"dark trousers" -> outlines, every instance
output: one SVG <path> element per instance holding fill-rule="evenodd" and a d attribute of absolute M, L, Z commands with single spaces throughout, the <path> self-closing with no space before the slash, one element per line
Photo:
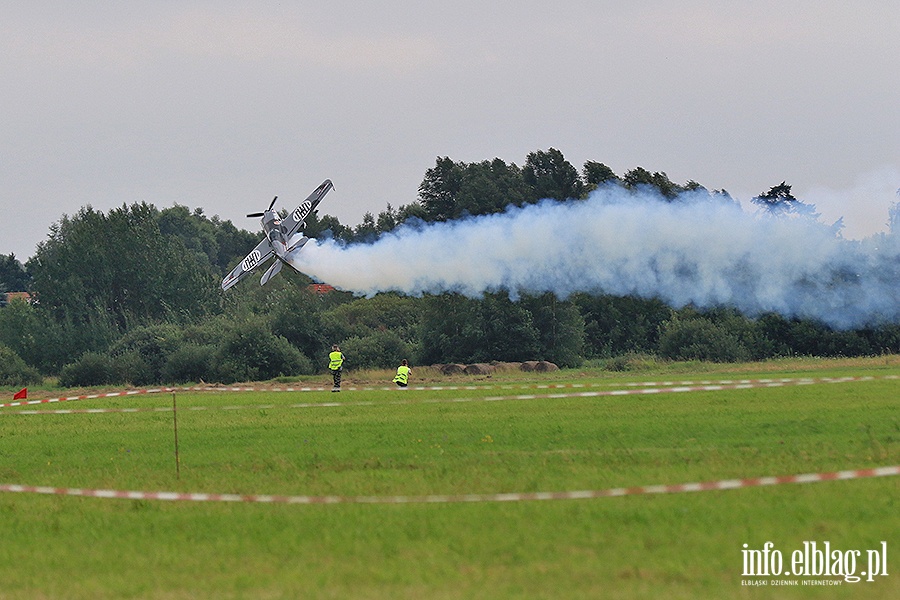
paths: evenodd
<path fill-rule="evenodd" d="M 341 384 L 341 377 L 342 369 L 331 370 L 333 377 L 333 384 L 335 388 L 339 388 Z"/>

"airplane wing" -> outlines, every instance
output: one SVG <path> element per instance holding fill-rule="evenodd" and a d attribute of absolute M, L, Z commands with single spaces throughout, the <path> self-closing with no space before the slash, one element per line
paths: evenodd
<path fill-rule="evenodd" d="M 306 200 L 282 222 L 285 238 L 288 239 L 300 229 L 303 224 L 305 219 L 316 207 L 328 191 L 333 188 L 332 182 L 327 178 L 316 190 L 312 192 Z"/>
<path fill-rule="evenodd" d="M 252 271 L 259 265 L 265 262 L 274 254 L 274 250 L 268 238 L 264 238 L 223 280 L 221 285 L 223 290 L 227 290 L 236 284 Z"/>

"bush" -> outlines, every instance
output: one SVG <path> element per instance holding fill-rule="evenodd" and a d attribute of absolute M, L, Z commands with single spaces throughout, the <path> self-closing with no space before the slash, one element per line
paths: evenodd
<path fill-rule="evenodd" d="M 162 381 L 169 383 L 177 383 L 198 382 L 202 380 L 209 381 L 215 379 L 215 363 L 216 347 L 209 345 L 187 344 L 172 353 L 162 371 Z"/>
<path fill-rule="evenodd" d="M 665 323 L 659 342 L 659 352 L 662 357 L 675 360 L 703 360 L 715 362 L 738 362 L 750 359 L 750 353 L 737 336 L 723 327 L 701 318 L 691 319 L 681 319 L 676 317 Z"/>
<path fill-rule="evenodd" d="M 323 313 L 322 330 L 326 339 L 343 340 L 354 336 L 362 338 L 381 331 L 391 331 L 406 342 L 417 337 L 416 330 L 424 304 L 419 299 L 401 296 L 391 293 L 383 293 L 370 298 L 358 299 L 335 307 Z"/>
<path fill-rule="evenodd" d="M 347 339 L 341 344 L 342 351 L 347 357 L 347 364 L 355 368 L 387 368 L 396 367 L 402 358 L 410 358 L 412 349 L 396 334 L 390 331 L 383 331 L 360 337 L 355 336 Z"/>
<path fill-rule="evenodd" d="M 272 317 L 272 330 L 274 334 L 282 336 L 307 356 L 318 356 L 327 355 L 330 345 L 326 345 L 325 332 L 321 317 L 313 303 L 308 302 L 304 304 L 286 304 L 277 306 Z"/>
<path fill-rule="evenodd" d="M 166 324 L 140 327 L 131 330 L 110 348 L 109 355 L 115 358 L 123 379 L 135 385 L 144 385 L 162 382 L 162 369 L 168 362 L 169 356 L 180 347 L 183 337 L 181 329 L 173 325 Z"/>
<path fill-rule="evenodd" d="M 223 384 L 238 381 L 255 381 L 266 380 L 281 376 L 312 374 L 314 370 L 311 361 L 283 337 L 273 335 L 261 320 L 235 324 L 225 335 L 216 355 L 216 361 L 218 366 L 216 376 Z"/>
<path fill-rule="evenodd" d="M 0 385 L 9 386 L 24 386 L 33 383 L 39 383 L 43 380 L 38 371 L 33 368 L 28 366 L 22 358 L 11 349 L 4 345 L 0 345 Z"/>
<path fill-rule="evenodd" d="M 628 355 L 623 355 L 604 360 L 603 362 L 604 368 L 610 371 L 622 372 L 630 370 L 630 363 Z"/>
<path fill-rule="evenodd" d="M 123 383 L 124 379 L 117 368 L 115 360 L 106 354 L 90 352 L 80 357 L 77 361 L 64 366 L 60 375 L 59 384 L 64 387 L 80 387 Z"/>
<path fill-rule="evenodd" d="M 119 354 L 115 356 L 108 355 L 114 366 L 117 376 L 117 381 L 125 382 L 135 386 L 143 386 L 155 384 L 160 382 L 159 371 L 154 365 L 151 365 L 147 358 L 139 352 L 133 350 L 123 354 Z"/>

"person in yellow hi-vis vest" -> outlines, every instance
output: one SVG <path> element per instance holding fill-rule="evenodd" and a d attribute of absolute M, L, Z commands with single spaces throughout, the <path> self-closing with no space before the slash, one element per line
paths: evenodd
<path fill-rule="evenodd" d="M 345 358 L 338 345 L 332 345 L 332 351 L 329 355 L 329 370 L 331 371 L 333 378 L 333 387 L 332 392 L 340 392 L 342 367 Z"/>
<path fill-rule="evenodd" d="M 398 368 L 396 376 L 393 380 L 397 385 L 398 387 L 405 388 L 408 386 L 408 381 L 411 369 L 408 365 L 407 359 L 402 359 L 401 364 Z"/>

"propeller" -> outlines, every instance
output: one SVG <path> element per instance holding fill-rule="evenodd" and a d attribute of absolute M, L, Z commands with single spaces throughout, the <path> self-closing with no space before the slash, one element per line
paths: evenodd
<path fill-rule="evenodd" d="M 262 212 L 258 212 L 260 213 L 252 213 L 247 215 L 248 218 L 262 217 L 266 213 Z M 272 210 L 273 207 L 277 199 L 276 195 L 271 202 L 267 210 L 267 211 Z"/>

